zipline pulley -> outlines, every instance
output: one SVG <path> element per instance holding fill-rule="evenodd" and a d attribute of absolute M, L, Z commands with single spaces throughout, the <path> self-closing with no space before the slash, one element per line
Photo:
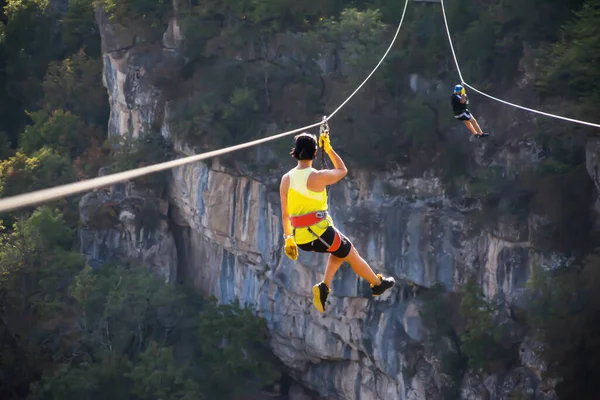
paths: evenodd
<path fill-rule="evenodd" d="M 320 135 L 326 133 L 324 134 L 329 134 L 329 127 L 326 116 L 323 116 L 322 123 L 320 127 Z M 325 159 L 325 152 L 323 148 L 321 148 L 321 169 L 325 169 L 327 165 Z M 319 140 L 319 147 L 321 147 L 321 144 Z"/>
<path fill-rule="evenodd" d="M 322 123 L 320 126 L 320 135 L 326 133 L 324 134 L 329 134 L 330 130 L 329 131 L 329 126 L 327 120 L 327 116 L 323 116 Z M 329 167 L 328 166 L 325 159 L 325 152 L 321 145 L 319 140 L 318 146 L 321 147 L 321 169 L 325 169 Z M 324 189 L 328 192 L 328 186 Z"/>

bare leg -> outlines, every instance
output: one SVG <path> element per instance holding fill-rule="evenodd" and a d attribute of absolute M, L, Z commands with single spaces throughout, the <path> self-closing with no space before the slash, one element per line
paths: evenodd
<path fill-rule="evenodd" d="M 373 285 L 378 285 L 382 282 L 373 271 L 367 263 L 359 254 L 353 246 L 351 251 L 347 257 L 343 260 L 350 264 L 355 273 Z"/>
<path fill-rule="evenodd" d="M 394 285 L 394 279 L 390 278 L 380 279 L 373 271 L 366 262 L 359 254 L 353 246 L 347 258 L 342 259 L 331 254 L 329 256 L 324 278 L 323 282 L 317 284 L 312 288 L 313 298 L 313 303 L 315 307 L 319 312 L 323 313 L 325 309 L 326 300 L 330 291 L 331 282 L 335 274 L 345 260 L 349 263 L 357 275 L 370 282 L 373 296 L 379 296 Z M 322 287 L 326 284 L 326 288 Z"/>
<path fill-rule="evenodd" d="M 474 135 L 478 133 L 474 127 L 471 123 L 470 121 L 463 121 L 466 126 L 471 132 Z"/>
<path fill-rule="evenodd" d="M 482 135 L 482 131 L 475 117 L 471 116 L 471 123 L 480 135 L 481 133 Z"/>
<path fill-rule="evenodd" d="M 330 253 L 324 276 L 324 281 L 328 288 L 331 288 L 331 282 L 335 274 L 340 267 L 344 261 L 343 259 L 337 257 Z"/>

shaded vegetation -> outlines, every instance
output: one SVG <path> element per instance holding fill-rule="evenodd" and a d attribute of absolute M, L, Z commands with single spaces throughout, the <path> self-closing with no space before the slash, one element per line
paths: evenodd
<path fill-rule="evenodd" d="M 160 39 L 167 25 L 168 19 L 172 11 L 172 0 L 95 0 L 93 3 L 102 7 L 108 15 L 110 21 L 116 22 L 124 26 L 134 27 L 137 31 L 140 40 L 148 41 L 152 42 Z"/>
<path fill-rule="evenodd" d="M 107 170 L 111 173 L 120 172 L 167 161 L 171 155 L 171 144 L 166 141 L 160 133 L 150 132 L 136 138 L 114 137 L 109 141 L 114 150 L 111 158 L 112 163 Z M 162 195 L 162 191 L 166 186 L 167 171 L 162 171 L 150 175 L 141 177 L 135 180 L 136 184 L 144 187 L 154 189 L 157 195 Z"/>
<path fill-rule="evenodd" d="M 237 304 L 219 306 L 214 299 L 204 299 L 190 289 L 166 284 L 154 273 L 140 266 L 122 263 L 91 269 L 77 249 L 78 195 L 1 216 L 0 226 L 0 399 L 178 399 L 231 398 L 242 393 L 253 393 L 279 379 L 280 373 L 268 348 L 265 321 Z M 93 10 L 94 2 L 87 0 L 71 1 L 64 11 L 45 1 L 8 0 L 0 29 L 0 196 L 9 196 L 95 176 L 103 166 L 109 173 L 162 161 L 170 157 L 170 147 L 159 134 L 150 133 L 135 139 L 106 140 L 109 111 L 106 89 L 102 86 L 100 40 Z M 110 18 L 147 27 L 145 40 L 153 40 L 164 27 L 171 2 L 103 1 Z M 165 175 L 158 173 L 139 180 L 138 184 L 154 188 L 160 195 L 165 186 Z M 151 227 L 156 219 L 142 210 L 142 222 Z M 233 94 L 234 105 L 240 105 L 246 97 L 239 91 Z"/>
<path fill-rule="evenodd" d="M 440 284 L 436 284 L 422 295 L 421 316 L 428 331 L 428 342 L 441 361 L 441 373 L 450 378 L 445 391 L 445 398 L 452 399 L 456 398 L 461 380 L 468 367 L 481 373 L 493 373 L 518 364 L 519 355 L 515 340 L 511 336 L 510 327 L 519 324 L 527 336 L 537 343 L 538 366 L 544 379 L 557 379 L 556 391 L 558 398 L 592 398 L 598 390 L 598 365 L 600 361 L 600 342 L 594 333 L 600 323 L 600 297 L 597 292 L 600 281 L 600 250 L 596 249 L 576 264 L 550 270 L 534 264 L 526 288 L 526 301 L 513 306 L 510 313 L 484 298 L 481 289 L 477 283 L 470 281 L 456 293 L 449 292 Z"/>
<path fill-rule="evenodd" d="M 151 271 L 134 265 L 108 265 L 92 270 L 77 252 L 71 250 L 74 240 L 74 233 L 57 210 L 45 206 L 36 210 L 26 219 L 20 217 L 11 229 L 3 229 L 0 235 L 0 278 L 2 357 L 0 364 L 2 398 L 22 398 L 29 392 L 30 398 L 41 399 L 72 398 L 106 398 L 107 394 L 117 398 L 140 399 L 183 399 L 224 397 L 270 384 L 279 377 L 265 341 L 267 332 L 264 320 L 257 319 L 251 311 L 235 305 L 218 305 L 212 300 L 205 300 L 188 290 L 167 284 Z"/>
<path fill-rule="evenodd" d="M 599 390 L 598 367 L 600 360 L 600 341 L 595 333 L 600 325 L 600 299 L 598 292 L 600 281 L 600 259 L 598 248 L 576 265 L 551 271 L 535 268 L 527 285 L 532 293 L 532 300 L 526 304 L 527 320 L 534 338 L 543 344 L 541 356 L 548 365 L 543 374 L 545 378 L 558 378 L 557 391 L 559 398 L 583 398 L 594 397 Z"/>
<path fill-rule="evenodd" d="M 496 304 L 486 300 L 480 286 L 475 281 L 468 281 L 456 293 L 450 292 L 440 283 L 436 283 L 421 296 L 422 303 L 420 314 L 428 333 L 427 342 L 440 360 L 440 372 L 447 378 L 443 392 L 446 400 L 458 398 L 463 376 L 469 369 L 477 373 L 490 374 L 504 371 L 508 367 L 515 364 L 518 357 L 517 348 L 510 338 L 510 332 L 502 322 L 506 317 Z"/>

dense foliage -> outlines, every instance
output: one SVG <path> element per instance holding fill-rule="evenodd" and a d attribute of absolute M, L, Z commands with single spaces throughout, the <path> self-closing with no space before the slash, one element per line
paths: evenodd
<path fill-rule="evenodd" d="M 186 288 L 168 285 L 152 272 L 138 265 L 118 264 L 91 269 L 77 250 L 76 230 L 79 223 L 77 196 L 1 216 L 0 224 L 0 399 L 168 399 L 172 400 L 226 398 L 259 390 L 280 377 L 266 344 L 267 332 L 264 320 L 238 305 L 220 305 Z M 61 10 L 44 0 L 28 1 L 8 0 L 4 8 L 0 35 L 0 196 L 8 196 L 95 176 L 102 166 L 114 171 L 164 160 L 169 156 L 169 149 L 160 136 L 152 135 L 118 142 L 107 140 L 108 102 L 106 90 L 103 86 L 99 34 L 90 0 L 71 1 L 67 10 Z M 106 1 L 107 11 L 115 18 L 137 17 L 137 13 L 143 13 L 142 22 L 151 24 L 150 33 L 160 28 L 163 2 L 125 2 Z M 164 187 L 164 175 L 157 174 L 139 182 L 158 189 Z"/>
<path fill-rule="evenodd" d="M 295 128 L 332 111 L 366 76 L 386 48 L 402 13 L 402 0 L 311 0 L 307 1 L 221 0 L 179 2 L 176 11 L 171 0 L 73 0 L 60 5 L 51 0 L 3 0 L 0 16 L 0 196 L 8 196 L 96 175 L 101 166 L 113 172 L 170 158 L 170 148 L 156 131 L 135 140 L 107 141 L 108 101 L 102 82 L 101 45 L 93 7 L 103 8 L 110 22 L 134 33 L 136 45 L 159 44 L 171 16 L 180 18 L 187 63 L 178 77 L 153 77 L 170 100 L 172 133 L 200 151 L 243 142 L 276 129 Z M 104 398 L 163 399 L 221 398 L 271 382 L 277 375 L 265 349 L 263 322 L 238 306 L 219 306 L 181 288 L 173 288 L 136 265 L 110 265 L 91 270 L 75 250 L 77 219 L 77 196 L 4 216 L 0 240 L 0 397 L 14 399 Z M 510 146 L 518 148 L 527 118 L 517 113 L 495 118 L 492 104 L 472 94 L 472 109 L 487 122 L 486 130 L 509 132 L 492 135 L 484 153 L 467 141 L 468 132 L 452 119 L 448 93 L 458 79 L 447 42 L 439 4 L 411 2 L 399 39 L 381 68 L 331 123 L 333 145 L 355 166 L 371 169 L 406 167 L 417 176 L 427 169 L 437 169 L 451 195 L 482 204 L 479 229 L 503 221 L 524 223 L 527 215 L 540 215 L 546 224 L 534 243 L 537 248 L 557 250 L 581 259 L 582 268 L 552 273 L 537 271 L 530 284 L 537 295 L 526 312 L 528 326 L 547 347 L 548 376 L 563 378 L 557 389 L 564 398 L 588 398 L 596 393 L 599 348 L 591 332 L 596 332 L 598 256 L 590 252 L 592 183 L 586 173 L 584 145 L 589 130 L 557 121 L 537 120 L 536 140 L 542 161 L 508 170 L 487 162 Z M 495 94 L 514 96 L 517 80 L 525 90 L 517 95 L 533 106 L 593 121 L 599 99 L 600 0 L 507 0 L 500 2 L 456 0 L 447 3 L 448 17 L 463 73 L 468 81 Z M 497 321 L 502 311 L 486 301 L 478 285 L 467 283 L 457 297 L 437 287 L 427 294 L 423 318 L 441 351 L 443 372 L 454 379 L 447 398 L 457 394 L 460 374 L 468 368 L 486 373 L 515 362 L 517 350 Z M 139 182 L 154 188 L 164 187 L 163 174 Z"/>
<path fill-rule="evenodd" d="M 37 209 L 27 218 L 19 218 L 10 230 L 4 227 L 0 233 L 0 329 L 1 345 L 0 376 L 1 398 L 24 398 L 27 393 L 34 399 L 78 398 L 95 399 L 110 397 L 128 399 L 194 399 L 226 396 L 274 382 L 278 375 L 266 346 L 266 326 L 248 309 L 242 309 L 236 305 L 217 305 L 213 300 L 203 300 L 191 291 L 165 284 L 155 273 L 133 265 L 108 265 L 95 269 L 86 266 L 80 254 L 72 250 L 75 234 L 57 210 L 45 206 Z"/>
<path fill-rule="evenodd" d="M 428 330 L 428 341 L 440 359 L 441 368 L 440 372 L 449 378 L 446 383 L 444 393 L 445 399 L 457 399 L 463 374 L 469 370 L 479 374 L 499 373 L 515 363 L 518 358 L 516 342 L 510 338 L 511 333 L 504 323 L 507 319 L 498 305 L 486 300 L 482 290 L 474 281 L 468 281 L 455 293 L 449 292 L 442 284 L 436 283 L 421 296 L 422 305 L 420 313 L 424 323 Z"/>

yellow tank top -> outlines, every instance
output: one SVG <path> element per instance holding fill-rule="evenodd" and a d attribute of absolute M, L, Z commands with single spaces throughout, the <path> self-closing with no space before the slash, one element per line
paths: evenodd
<path fill-rule="evenodd" d="M 289 171 L 290 182 L 287 199 L 288 209 L 290 216 L 305 214 L 318 211 L 324 211 L 328 209 L 327 200 L 327 194 L 326 190 L 319 192 L 310 191 L 307 187 L 307 182 L 309 175 L 316 169 L 312 168 L 299 169 L 295 168 Z M 308 243 L 317 239 L 307 228 L 295 228 L 295 237 L 296 243 L 301 244 Z M 334 225 L 329 215 L 324 220 L 309 228 L 319 237 L 328 227 Z"/>

